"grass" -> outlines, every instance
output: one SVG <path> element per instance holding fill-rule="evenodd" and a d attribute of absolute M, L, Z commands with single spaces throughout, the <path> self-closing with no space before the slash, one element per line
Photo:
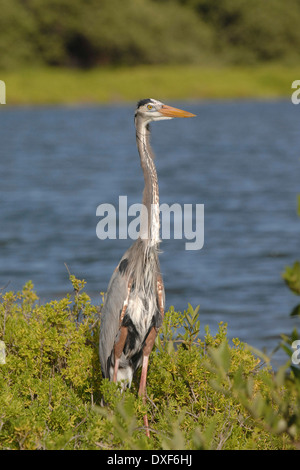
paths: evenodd
<path fill-rule="evenodd" d="M 72 104 L 103 104 L 121 102 L 135 101 L 143 97 L 151 96 L 163 99 L 223 99 L 262 98 L 271 99 L 291 96 L 292 91 L 291 86 L 293 81 L 300 78 L 300 66 L 286 66 L 274 65 L 248 66 L 205 67 L 195 66 L 149 66 L 110 68 L 100 68 L 84 71 L 84 70 L 43 67 L 0 72 L 0 79 L 6 82 L 6 104 L 11 105 Z"/>

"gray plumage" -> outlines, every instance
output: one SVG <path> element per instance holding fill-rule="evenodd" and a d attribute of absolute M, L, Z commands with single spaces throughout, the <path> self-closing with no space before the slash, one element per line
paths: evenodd
<path fill-rule="evenodd" d="M 120 332 L 120 325 L 119 321 L 123 306 L 128 294 L 128 285 L 132 279 L 126 312 L 121 323 L 128 328 L 128 334 L 123 352 L 120 359 L 117 381 L 126 380 L 130 386 L 134 374 L 142 362 L 143 343 L 152 327 L 159 329 L 162 322 L 162 316 L 160 312 L 156 286 L 158 277 L 160 273 L 158 254 L 156 247 L 149 247 L 139 238 L 124 254 L 109 283 L 105 302 L 101 314 L 100 345 L 100 356 L 103 375 L 113 381 L 115 360 L 114 355 L 114 345 L 118 341 Z"/>
<path fill-rule="evenodd" d="M 146 379 L 149 356 L 154 344 L 155 338 L 163 320 L 165 301 L 164 287 L 160 270 L 158 255 L 159 245 L 159 193 L 158 182 L 153 153 L 150 146 L 149 122 L 180 117 L 193 117 L 193 114 L 165 105 L 159 101 L 152 99 L 144 99 L 139 102 L 135 114 L 136 140 L 145 182 L 143 197 L 143 206 L 146 211 L 142 214 L 140 236 L 122 257 L 109 282 L 107 293 L 101 314 L 99 353 L 103 377 L 116 382 L 123 382 L 123 387 L 130 386 L 135 372 L 142 364 L 142 371 L 139 390 L 139 395 L 143 396 L 144 402 L 146 397 Z M 147 416 L 144 416 L 144 422 L 149 436 Z"/>

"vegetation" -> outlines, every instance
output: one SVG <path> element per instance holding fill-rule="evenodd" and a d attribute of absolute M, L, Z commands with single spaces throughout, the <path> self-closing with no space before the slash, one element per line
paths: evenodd
<path fill-rule="evenodd" d="M 296 261 L 293 265 L 294 266 L 287 266 L 282 276 L 290 290 L 296 295 L 299 296 L 300 294 L 300 261 Z M 300 318 L 300 304 L 299 304 L 291 311 L 291 316 L 299 316 Z M 298 207 L 297 211 L 299 218 L 300 216 L 300 193 L 298 196 Z"/>
<path fill-rule="evenodd" d="M 0 449 L 7 449 L 253 449 L 293 449 L 298 447 L 300 432 L 300 374 L 290 361 L 275 373 L 264 356 L 260 358 L 236 338 L 230 344 L 226 334 L 226 324 L 221 323 L 217 334 L 213 337 L 208 329 L 201 333 L 198 311 L 189 306 L 186 312 L 180 313 L 171 308 L 166 314 L 161 333 L 151 357 L 148 380 L 148 400 L 145 406 L 137 396 L 138 377 L 131 389 L 122 394 L 117 385 L 101 378 L 98 355 L 99 310 L 93 305 L 83 289 L 85 283 L 70 275 L 75 294 L 41 306 L 31 282 L 26 283 L 22 292 L 16 293 L 10 292 L 2 293 L 0 308 L 0 339 L 6 347 L 6 360 L 0 360 Z M 143 428 L 143 416 L 146 409 L 151 427 L 151 439 L 146 438 Z M 290 355 L 287 337 L 284 346 Z M 101 407 L 101 396 L 107 405 Z"/>
<path fill-rule="evenodd" d="M 7 83 L 7 104 L 72 103 L 104 103 L 125 100 L 135 101 L 144 96 L 155 96 L 163 99 L 202 98 L 279 97 L 291 94 L 291 84 L 299 75 L 300 41 L 300 0 L 273 1 L 251 0 L 223 0 L 125 0 L 2 0 L 0 20 L 0 78 Z"/>
<path fill-rule="evenodd" d="M 300 58 L 300 33 L 299 29 L 300 9 L 300 0 L 251 1 L 243 0 L 151 0 L 62 0 L 2 0 L 1 5 L 0 30 L 0 69 L 11 68 L 32 64 L 79 67 L 91 67 L 103 65 L 178 64 L 186 63 L 203 64 L 212 62 L 238 64 L 252 64 L 263 61 L 294 61 Z"/>
<path fill-rule="evenodd" d="M 141 97 L 155 97 L 162 100 L 194 99 L 273 98 L 291 96 L 291 84 L 300 74 L 300 66 L 296 66 L 287 68 L 281 65 L 270 64 L 257 67 L 241 66 L 219 67 L 203 67 L 190 65 L 185 67 L 174 65 L 165 66 L 161 65 L 113 68 L 109 67 L 86 70 L 76 70 L 51 67 L 25 68 L 21 70 L 6 70 L 1 73 L 1 79 L 6 82 L 7 104 L 74 104 L 135 102 Z"/>

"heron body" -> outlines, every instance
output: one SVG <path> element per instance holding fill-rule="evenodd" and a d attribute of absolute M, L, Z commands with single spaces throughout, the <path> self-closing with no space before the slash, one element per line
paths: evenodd
<path fill-rule="evenodd" d="M 103 376 L 111 380 L 122 381 L 124 386 L 130 386 L 135 372 L 141 364 L 146 339 L 153 327 L 157 332 L 162 323 L 164 303 L 164 290 L 162 285 L 160 295 L 157 289 L 158 281 L 162 283 L 159 264 L 158 254 L 156 246 L 149 247 L 139 238 L 124 254 L 111 279 L 107 290 L 107 294 L 101 315 L 100 344 L 100 356 Z M 119 355 L 118 369 L 114 380 L 115 362 Z M 115 348 L 120 342 L 120 354 L 115 355 Z"/>
<path fill-rule="evenodd" d="M 165 296 L 158 255 L 160 239 L 159 208 L 159 193 L 157 173 L 154 162 L 154 157 L 150 144 L 150 122 L 178 117 L 193 117 L 193 114 L 168 106 L 154 99 L 144 99 L 139 102 L 135 114 L 136 140 L 145 181 L 139 238 L 133 244 L 124 254 L 113 274 L 109 283 L 105 300 L 101 314 L 99 353 L 103 377 L 116 382 L 121 382 L 123 387 L 130 386 L 134 373 L 142 365 L 139 393 L 145 401 L 146 395 L 146 380 L 149 356 L 164 316 Z M 144 417 L 145 426 L 148 430 L 148 417 Z"/>

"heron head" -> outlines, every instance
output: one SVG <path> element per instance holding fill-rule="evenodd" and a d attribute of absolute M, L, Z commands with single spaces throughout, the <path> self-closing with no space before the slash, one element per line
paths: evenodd
<path fill-rule="evenodd" d="M 135 116 L 136 118 L 138 117 L 142 118 L 144 122 L 148 124 L 149 122 L 170 119 L 177 117 L 194 117 L 195 115 L 189 112 L 176 108 L 167 105 L 157 100 L 148 98 L 139 101 L 137 105 Z"/>

